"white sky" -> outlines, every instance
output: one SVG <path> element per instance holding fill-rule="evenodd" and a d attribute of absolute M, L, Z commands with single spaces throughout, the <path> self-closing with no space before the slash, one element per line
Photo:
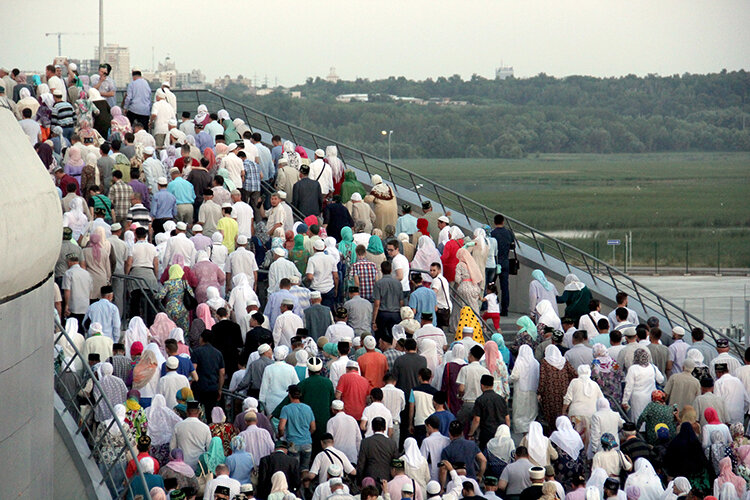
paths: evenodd
<path fill-rule="evenodd" d="M 557 76 L 576 74 L 604 76 L 689 73 L 704 73 L 747 68 L 750 49 L 750 0 L 291 0 L 271 2 L 244 0 L 129 0 L 117 2 L 105 1 L 105 43 L 117 43 L 130 48 L 131 64 L 150 69 L 153 45 L 157 62 L 170 54 L 180 72 L 200 67 L 210 80 L 223 74 L 268 77 L 270 84 L 295 85 L 309 76 L 326 76 L 332 65 L 342 79 L 400 76 L 418 79 L 456 74 L 468 79 L 474 73 L 491 78 L 501 62 L 514 67 L 516 76 L 532 76 L 541 72 Z M 0 66 L 40 69 L 57 54 L 57 37 L 44 37 L 44 32 L 98 32 L 98 2 L 94 0 L 16 2 L 0 0 L 5 21 L 0 54 Z M 97 35 L 87 36 L 63 36 L 63 56 L 92 58 Z"/>

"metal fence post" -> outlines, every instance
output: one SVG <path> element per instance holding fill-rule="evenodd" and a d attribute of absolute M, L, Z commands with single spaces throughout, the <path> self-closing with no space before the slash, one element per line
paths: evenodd
<path fill-rule="evenodd" d="M 657 265 L 658 259 L 658 242 L 654 240 L 654 274 L 658 276 L 658 263 Z"/>
<path fill-rule="evenodd" d="M 720 242 L 721 241 L 717 240 L 717 275 L 721 275 L 721 265 L 720 258 L 721 260 Z"/>
<path fill-rule="evenodd" d="M 685 247 L 685 275 L 689 274 L 689 244 L 690 243 L 686 242 Z"/>

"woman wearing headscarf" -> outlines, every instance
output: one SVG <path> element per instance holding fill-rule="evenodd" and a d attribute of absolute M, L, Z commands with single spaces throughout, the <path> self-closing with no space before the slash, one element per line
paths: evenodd
<path fill-rule="evenodd" d="M 677 500 L 678 498 L 687 496 L 691 489 L 692 488 L 689 481 L 684 476 L 678 476 L 668 483 L 662 500 Z"/>
<path fill-rule="evenodd" d="M 218 265 L 210 261 L 205 251 L 198 251 L 196 257 L 196 263 L 192 266 L 191 271 L 196 281 L 195 292 L 196 300 L 200 303 L 207 301 L 207 289 L 210 285 L 219 289 L 225 285 L 225 273 Z"/>
<path fill-rule="evenodd" d="M 154 458 L 161 464 L 165 464 L 169 459 L 170 442 L 173 432 L 174 426 L 183 420 L 173 411 L 166 406 L 166 401 L 163 395 L 159 394 L 155 394 L 152 400 L 151 405 L 146 411 L 146 415 L 148 422 L 147 434 L 151 439 L 151 444 L 150 455 Z"/>
<path fill-rule="evenodd" d="M 519 445 L 526 447 L 529 453 L 529 460 L 536 466 L 544 467 L 554 461 L 558 458 L 557 452 L 552 445 L 550 440 L 544 434 L 540 422 L 532 421 L 528 428 L 528 433 L 524 436 Z"/>
<path fill-rule="evenodd" d="M 196 309 L 196 316 L 191 323 L 191 326 L 188 335 L 188 342 L 191 349 L 199 347 L 200 343 L 199 341 L 201 333 L 205 330 L 210 330 L 215 323 L 210 307 L 207 303 L 200 303 Z M 212 287 L 207 290 L 212 290 L 216 291 L 216 296 L 220 299 L 217 288 Z"/>
<path fill-rule="evenodd" d="M 623 373 L 618 364 L 614 359 L 609 356 L 606 346 L 600 343 L 593 345 L 593 361 L 591 366 L 592 372 L 592 380 L 598 384 L 604 396 L 614 401 L 622 401 L 622 387 Z"/>
<path fill-rule="evenodd" d="M 485 355 L 483 363 L 494 379 L 493 390 L 507 401 L 510 397 L 509 376 L 509 372 L 503 358 L 500 354 L 498 346 L 495 341 L 487 341 L 484 347 L 485 351 Z"/>
<path fill-rule="evenodd" d="M 658 441 L 656 433 L 656 426 L 661 423 L 665 424 L 669 430 L 670 436 L 676 435 L 676 410 L 671 406 L 667 405 L 667 398 L 665 393 L 660 390 L 653 390 L 651 396 L 651 402 L 649 402 L 641 413 L 636 423 L 637 428 L 641 428 L 644 423 L 646 430 L 646 441 L 652 445 L 656 445 Z"/>
<path fill-rule="evenodd" d="M 98 226 L 92 231 L 88 245 L 84 248 L 83 252 L 87 270 L 93 279 L 93 285 L 90 295 L 90 299 L 97 299 L 101 298 L 101 287 L 110 284 L 112 274 L 116 265 L 115 255 L 112 251 L 111 243 L 107 240 L 105 231 L 102 226 Z"/>
<path fill-rule="evenodd" d="M 651 400 L 651 395 L 656 389 L 656 383 L 664 383 L 664 377 L 654 366 L 649 363 L 648 354 L 644 348 L 638 348 L 634 353 L 633 364 L 628 370 L 625 380 L 625 387 L 623 392 L 622 405 L 624 409 L 629 411 L 629 416 L 631 421 L 635 422 Z"/>
<path fill-rule="evenodd" d="M 745 480 L 733 472 L 731 458 L 725 457 L 719 461 L 719 472 L 713 484 L 713 488 L 714 496 L 720 497 L 719 496 L 723 488 L 727 485 L 732 485 L 738 498 L 743 499 L 745 496 L 747 489 L 747 484 Z"/>
<path fill-rule="evenodd" d="M 414 332 L 420 328 L 421 324 L 415 318 L 414 310 L 407 306 L 402 306 L 399 311 L 401 321 L 397 324 L 404 328 L 406 334 L 413 335 Z"/>
<path fill-rule="evenodd" d="M 72 103 L 75 110 L 77 121 L 80 128 L 82 122 L 85 121 L 90 124 L 93 120 L 94 114 L 99 112 L 98 110 L 93 104 L 84 90 L 80 89 L 77 93 L 77 98 L 74 103 Z M 82 140 L 83 144 L 87 144 L 86 142 Z"/>
<path fill-rule="evenodd" d="M 650 462 L 644 458 L 638 458 L 635 462 L 634 469 L 634 473 L 629 476 L 625 483 L 626 491 L 629 487 L 636 486 L 640 489 L 640 500 L 660 500 L 664 492 L 661 481 Z"/>
<path fill-rule="evenodd" d="M 70 203 L 70 211 L 63 213 L 63 227 L 68 227 L 73 231 L 72 240 L 79 241 L 81 236 L 86 232 L 89 221 L 84 210 L 84 199 L 80 197 L 75 197 Z"/>
<path fill-rule="evenodd" d="M 451 228 L 450 234 L 451 238 L 444 246 L 441 257 L 442 265 L 442 272 L 444 277 L 451 283 L 455 281 L 455 274 L 457 265 L 459 261 L 458 259 L 457 252 L 464 246 L 464 236 L 462 231 L 457 227 L 455 226 Z"/>
<path fill-rule="evenodd" d="M 407 259 L 410 263 L 413 260 L 415 252 L 415 247 L 411 244 L 409 240 L 409 236 L 405 233 L 401 233 L 397 235 L 397 239 L 400 247 L 400 251 Z"/>
<path fill-rule="evenodd" d="M 517 353 L 522 345 L 528 345 L 533 350 L 538 346 L 538 329 L 529 316 L 521 316 L 516 322 L 516 324 L 519 328 L 512 348 L 512 352 Z"/>
<path fill-rule="evenodd" d="M 484 228 L 476 228 L 473 233 L 473 239 L 471 240 L 473 244 L 470 248 L 470 252 L 478 268 L 483 271 L 483 276 L 481 285 L 484 290 L 485 284 L 485 277 L 484 270 L 485 270 L 489 252 L 490 251 L 489 242 Z"/>
<path fill-rule="evenodd" d="M 287 168 L 292 168 L 298 171 L 302 164 L 302 159 L 299 153 L 295 152 L 295 145 L 290 141 L 285 141 L 283 144 L 283 152 L 280 158 L 286 160 L 287 164 Z"/>
<path fill-rule="evenodd" d="M 592 296 L 590 291 L 586 285 L 574 274 L 570 273 L 566 277 L 564 281 L 564 290 L 562 296 L 556 296 L 556 303 L 566 303 L 564 315 L 571 318 L 576 325 L 581 316 L 588 313 L 588 306 Z"/>
<path fill-rule="evenodd" d="M 710 473 L 714 476 L 719 476 L 721 469 L 721 460 L 728 457 L 730 461 L 730 467 L 735 467 L 736 459 L 731 450 L 731 446 L 726 442 L 725 437 L 720 431 L 713 431 L 711 435 L 711 443 L 709 447 L 706 451 L 707 458 L 712 468 Z"/>
<path fill-rule="evenodd" d="M 91 87 L 88 92 L 88 96 L 91 103 L 98 111 L 94 115 L 94 127 L 101 137 L 108 137 L 108 133 L 111 125 L 112 116 L 109 104 L 100 94 L 98 89 Z"/>
<path fill-rule="evenodd" d="M 719 494 L 716 498 L 719 500 L 741 500 L 744 496 L 745 492 L 743 492 L 743 495 L 738 495 L 737 492 L 736 487 L 730 483 L 725 483 L 722 487 Z"/>
<path fill-rule="evenodd" d="M 446 355 L 446 362 L 442 372 L 442 381 L 439 389 L 446 394 L 446 405 L 452 414 L 456 415 L 461 408 L 463 403 L 462 399 L 458 396 L 458 384 L 455 382 L 459 372 L 466 364 L 467 351 L 465 347 L 460 341 L 453 344 L 449 353 L 450 358 Z"/>
<path fill-rule="evenodd" d="M 332 172 L 332 177 L 334 184 L 334 194 L 340 194 L 342 184 L 344 181 L 344 170 L 345 166 L 342 160 L 338 158 L 338 151 L 336 145 L 330 145 L 325 148 L 326 156 L 326 162 L 331 166 Z"/>
<path fill-rule="evenodd" d="M 687 478 L 693 487 L 705 491 L 709 491 L 710 486 L 708 471 L 709 466 L 700 441 L 689 422 L 683 422 L 680 426 L 678 434 L 667 447 L 664 463 L 664 468 L 667 474 L 671 477 L 683 476 Z"/>
<path fill-rule="evenodd" d="M 574 429 L 568 417 L 564 416 L 558 416 L 555 422 L 557 428 L 550 436 L 550 442 L 559 455 L 555 463 L 555 478 L 562 484 L 566 491 L 571 489 L 573 479 L 579 476 L 585 476 L 586 468 L 586 455 L 583 451 L 585 447 L 580 435 Z"/>
<path fill-rule="evenodd" d="M 166 302 L 165 307 L 167 313 L 171 320 L 184 331 L 189 329 L 189 313 L 183 302 L 183 298 L 186 291 L 193 293 L 192 289 L 184 278 L 185 273 L 180 265 L 174 264 L 169 268 L 169 280 L 166 281 L 160 291 L 156 293 L 155 298 L 157 300 Z"/>
<path fill-rule="evenodd" d="M 122 109 L 118 106 L 115 106 L 110 109 L 111 115 L 111 119 L 109 124 L 110 130 L 110 139 L 118 138 L 123 142 L 125 134 L 132 133 L 132 127 L 129 119 L 122 113 Z"/>
<path fill-rule="evenodd" d="M 421 491 L 426 492 L 427 483 L 430 481 L 430 470 L 427 461 L 420 451 L 417 441 L 412 437 L 408 437 L 404 442 L 404 453 L 400 458 L 404 463 L 405 474 L 415 482 L 421 489 Z"/>
<path fill-rule="evenodd" d="M 514 399 L 512 411 L 512 420 L 515 433 L 526 433 L 529 429 L 529 424 L 536 419 L 538 412 L 537 392 L 539 381 L 539 362 L 534 358 L 533 351 L 528 345 L 522 345 L 520 349 L 513 369 L 511 373 L 510 380 L 514 387 Z"/>
<path fill-rule="evenodd" d="M 441 357 L 438 353 L 437 345 L 434 340 L 427 338 L 418 339 L 418 348 L 417 353 L 426 359 L 427 363 L 427 367 L 431 372 L 434 375 L 441 363 Z"/>
<path fill-rule="evenodd" d="M 217 466 L 225 463 L 226 458 L 224 452 L 222 438 L 214 436 L 211 440 L 206 452 L 200 455 L 196 471 L 199 475 L 207 473 L 215 474 L 216 465 Z"/>
<path fill-rule="evenodd" d="M 309 252 L 304 248 L 304 240 L 305 238 L 303 234 L 296 234 L 294 237 L 294 245 L 289 253 L 289 258 L 295 265 L 300 273 L 302 274 L 306 273 L 307 263 L 310 256 Z"/>
<path fill-rule="evenodd" d="M 99 384 L 103 393 L 111 405 L 125 404 L 127 393 L 127 388 L 124 382 L 119 378 L 113 375 L 114 369 L 112 364 L 108 362 L 101 362 L 98 370 Z M 112 418 L 112 414 L 104 399 L 100 399 L 100 392 L 98 387 L 94 385 L 92 400 L 98 402 L 94 408 L 94 412 L 95 420 L 100 423 L 104 421 Z"/>
<path fill-rule="evenodd" d="M 537 315 L 535 315 L 538 332 L 544 332 L 544 327 L 549 327 L 555 330 L 563 330 L 559 316 L 557 315 L 556 308 L 551 302 L 546 299 L 543 299 L 537 303 L 535 311 Z"/>
<path fill-rule="evenodd" d="M 343 203 L 347 203 L 351 198 L 352 194 L 357 193 L 363 198 L 368 194 L 362 183 L 357 180 L 356 173 L 352 170 L 346 170 L 344 173 L 344 179 L 342 183 L 340 192 Z"/>
<path fill-rule="evenodd" d="M 542 300 L 548 300 L 553 306 L 555 314 L 558 315 L 557 300 L 556 302 L 557 291 L 554 285 L 547 280 L 542 270 L 537 269 L 531 272 L 532 280 L 529 285 L 529 304 L 531 315 L 537 315 L 536 305 Z"/>
<path fill-rule="evenodd" d="M 149 335 L 157 345 L 163 347 L 165 342 L 169 337 L 172 330 L 177 327 L 176 323 L 170 319 L 166 312 L 158 312 L 149 331 Z"/>
<path fill-rule="evenodd" d="M 64 166 L 64 172 L 74 178 L 80 185 L 81 181 L 81 176 L 85 163 L 82 156 L 82 152 L 81 148 L 75 147 L 68 148 L 67 156 L 67 160 Z"/>
<path fill-rule="evenodd" d="M 632 461 L 618 449 L 618 443 L 614 435 L 610 433 L 604 433 L 598 438 L 600 443 L 598 450 L 593 458 L 592 464 L 592 468 L 601 468 L 605 469 L 610 477 L 619 478 L 621 472 L 632 470 Z"/>
<path fill-rule="evenodd" d="M 160 365 L 158 357 L 155 351 L 147 347 L 140 359 L 133 369 L 133 382 L 132 387 L 140 393 L 139 402 L 142 407 L 147 408 L 151 405 L 151 400 L 157 393 L 158 384 L 160 376 Z"/>
<path fill-rule="evenodd" d="M 184 332 L 181 328 L 177 327 L 172 329 L 169 335 L 169 339 L 177 341 L 177 356 L 185 355 L 189 358 L 190 352 L 190 348 L 186 344 Z"/>
<path fill-rule="evenodd" d="M 107 486 L 113 498 L 118 497 L 122 489 L 122 485 L 125 478 L 125 470 L 128 459 L 128 454 L 121 451 L 126 444 L 125 438 L 132 447 L 136 446 L 136 438 L 131 427 L 125 424 L 127 410 L 123 404 L 117 404 L 113 407 L 114 415 L 100 423 L 93 438 L 100 445 L 94 448 L 94 458 L 107 482 Z M 119 423 L 124 428 L 126 438 L 121 433 Z M 111 474 L 104 474 L 108 469 Z"/>
<path fill-rule="evenodd" d="M 506 365 L 511 369 L 513 364 L 513 358 L 508 347 L 505 344 L 504 338 L 501 333 L 496 333 L 492 335 L 491 340 L 495 342 L 497 345 L 501 356 Z"/>
<path fill-rule="evenodd" d="M 139 401 L 140 399 L 140 393 L 137 389 L 133 389 L 128 392 L 125 406 L 127 410 L 125 420 L 125 424 L 131 428 L 134 432 L 136 441 L 147 435 L 147 426 L 148 424 L 145 412 Z"/>
<path fill-rule="evenodd" d="M 49 145 L 54 143 L 49 141 L 44 142 L 40 142 L 33 146 L 36 151 L 38 156 L 46 168 L 49 170 L 55 159 L 54 156 L 53 146 Z"/>
<path fill-rule="evenodd" d="M 485 472 L 485 477 L 490 476 L 499 478 L 506 466 L 512 462 L 515 449 L 515 445 L 510 433 L 510 428 L 505 424 L 500 424 L 497 429 L 494 437 L 487 442 L 486 449 L 482 450 L 487 460 L 487 464 Z"/>
<path fill-rule="evenodd" d="M 308 165 L 310 164 L 310 160 L 308 154 L 306 150 L 303 146 L 297 144 L 294 150 L 300 156 L 302 165 Z"/>
<path fill-rule="evenodd" d="M 483 269 L 479 268 L 467 249 L 461 247 L 456 254 L 458 262 L 455 268 L 454 282 L 456 287 L 456 292 L 463 301 L 465 306 L 470 307 L 476 314 L 480 309 L 480 305 L 482 297 L 482 289 L 481 284 L 484 278 L 484 274 Z M 452 321 L 457 325 L 461 308 L 454 306 L 452 312 Z"/>
<path fill-rule="evenodd" d="M 231 439 L 237 434 L 232 424 L 227 422 L 226 416 L 223 410 L 220 406 L 215 406 L 211 412 L 211 422 L 209 426 L 212 436 L 220 438 L 223 446 L 223 452 L 226 457 L 232 454 L 231 444 Z"/>
<path fill-rule="evenodd" d="M 249 302 L 253 300 L 260 303 L 257 295 L 250 284 L 248 277 L 245 273 L 238 273 L 232 277 L 232 290 L 230 294 L 228 302 L 233 312 L 235 320 L 238 324 L 242 325 L 242 321 L 245 321 L 248 314 L 246 307 Z"/>
<path fill-rule="evenodd" d="M 376 217 L 375 227 L 385 230 L 386 226 L 391 225 L 395 227 L 398 216 L 398 201 L 391 187 L 384 183 L 381 176 L 376 174 L 372 176 L 371 181 L 373 186 L 369 194 L 365 196 L 364 201 L 371 204 Z"/>
<path fill-rule="evenodd" d="M 416 223 L 417 227 L 417 231 L 411 235 L 411 239 L 412 243 L 418 246 L 418 243 L 422 236 L 431 237 L 430 233 L 428 229 L 429 221 L 424 218 L 418 218 Z"/>
<path fill-rule="evenodd" d="M 34 116 L 37 112 L 40 105 L 36 98 L 32 97 L 29 88 L 22 88 L 19 93 L 20 98 L 16 104 L 16 116 L 18 120 L 23 120 L 23 109 L 31 109 L 31 115 Z"/>
<path fill-rule="evenodd" d="M 429 235 L 423 235 L 418 239 L 417 248 L 414 257 L 411 262 L 410 267 L 413 269 L 419 269 L 429 271 L 431 264 L 436 262 L 440 264 L 440 255 L 436 248 L 434 243 Z M 421 273 L 423 283 L 428 284 L 432 283 L 432 277 L 427 273 Z"/>
<path fill-rule="evenodd" d="M 271 488 L 269 496 L 268 494 L 267 500 L 284 500 L 286 495 L 289 493 L 287 480 L 285 474 L 281 471 L 275 471 L 271 477 Z"/>
<path fill-rule="evenodd" d="M 366 260 L 373 262 L 376 266 L 378 280 L 381 276 L 380 266 L 382 262 L 386 260 L 386 257 L 384 251 L 383 243 L 380 237 L 375 234 L 372 234 L 369 239 L 366 251 Z"/>
<path fill-rule="evenodd" d="M 602 392 L 597 384 L 591 380 L 591 368 L 587 365 L 580 365 L 577 371 L 578 377 L 570 382 L 568 389 L 563 399 L 563 413 L 566 413 L 574 424 L 576 429 L 583 437 L 584 443 L 588 443 L 588 435 L 591 416 L 595 413 L 597 400 L 603 396 Z"/>
<path fill-rule="evenodd" d="M 576 378 L 576 372 L 567 360 L 561 355 L 560 351 L 556 345 L 548 345 L 545 349 L 543 358 L 540 363 L 540 373 L 538 390 L 540 410 L 546 422 L 550 423 L 555 421 L 563 412 L 563 400 L 571 381 Z"/>
<path fill-rule="evenodd" d="M 701 427 L 701 439 L 703 448 L 707 450 L 711 443 L 711 436 L 713 432 L 717 431 L 721 433 L 724 442 L 728 444 L 732 441 L 731 434 L 727 425 L 721 422 L 717 411 L 712 407 L 704 409 L 704 417 L 707 423 Z"/>

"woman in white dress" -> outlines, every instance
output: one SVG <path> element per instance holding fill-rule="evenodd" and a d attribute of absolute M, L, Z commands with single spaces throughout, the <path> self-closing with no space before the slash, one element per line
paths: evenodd
<path fill-rule="evenodd" d="M 522 434 L 528 432 L 530 423 L 534 422 L 538 413 L 537 393 L 539 378 L 539 362 L 534 358 L 533 350 L 526 343 L 520 347 L 516 361 L 509 380 L 514 386 L 514 399 L 512 411 L 512 420 L 515 433 Z"/>
<path fill-rule="evenodd" d="M 589 365 L 582 365 L 577 368 L 578 377 L 570 382 L 568 389 L 563 399 L 563 413 L 567 414 L 575 426 L 577 431 L 582 435 L 585 443 L 588 444 L 588 436 L 590 425 L 590 420 L 596 410 L 596 404 L 598 399 L 603 397 L 601 390 L 597 384 L 591 380 L 591 369 Z"/>
<path fill-rule="evenodd" d="M 625 490 L 632 486 L 637 486 L 640 490 L 640 495 L 639 500 L 661 500 L 664 493 L 661 481 L 650 462 L 644 458 L 638 458 L 635 462 L 634 473 L 629 476 L 625 483 Z"/>
<path fill-rule="evenodd" d="M 622 402 L 623 409 L 628 410 L 630 420 L 635 422 L 651 400 L 651 394 L 656 388 L 656 383 L 664 383 L 664 377 L 659 370 L 649 363 L 648 354 L 644 348 L 638 348 L 634 353 L 633 364 L 628 370 L 625 380 L 626 381 Z"/>

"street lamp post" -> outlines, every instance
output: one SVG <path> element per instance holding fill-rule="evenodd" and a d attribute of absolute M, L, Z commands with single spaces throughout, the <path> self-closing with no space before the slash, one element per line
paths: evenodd
<path fill-rule="evenodd" d="M 381 133 L 384 137 L 385 136 L 387 135 L 388 141 L 388 162 L 391 163 L 391 136 L 393 132 L 393 130 L 385 131 L 387 130 L 382 130 Z"/>

